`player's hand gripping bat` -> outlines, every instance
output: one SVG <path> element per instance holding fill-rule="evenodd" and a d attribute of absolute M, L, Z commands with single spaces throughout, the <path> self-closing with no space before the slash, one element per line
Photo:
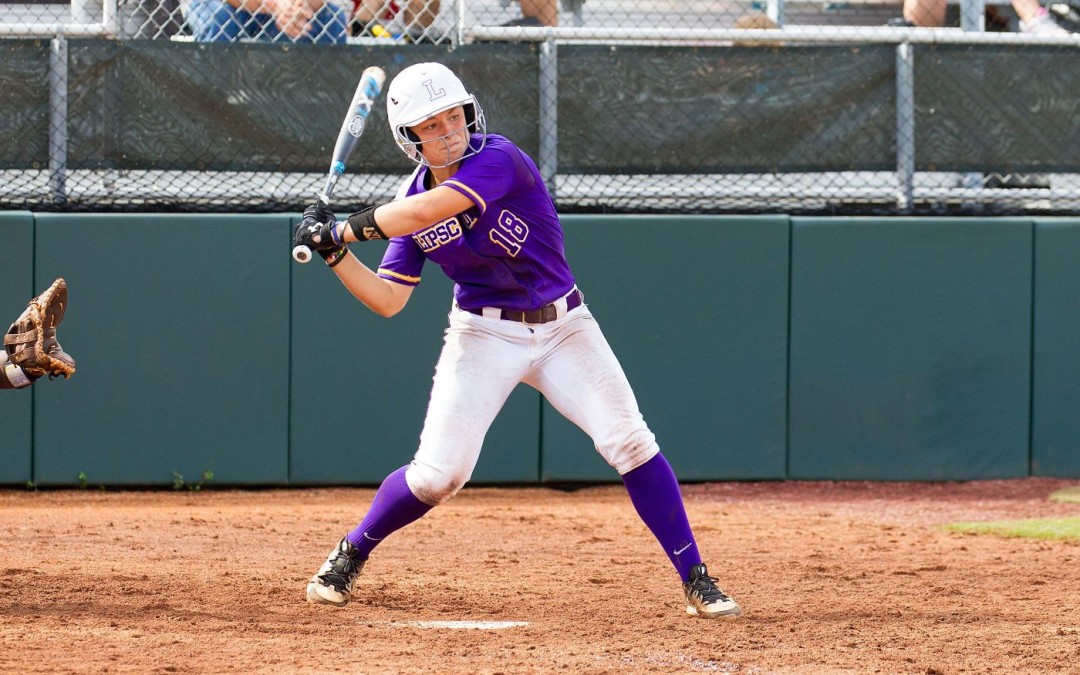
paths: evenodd
<path fill-rule="evenodd" d="M 378 97 L 385 81 L 385 73 L 381 67 L 371 66 L 364 70 L 353 97 L 348 111 L 342 123 L 335 145 L 323 192 L 316 196 L 322 205 L 329 206 L 330 200 L 339 178 L 345 172 L 346 162 L 354 150 L 366 124 L 366 120 L 375 101 Z M 297 262 L 306 263 L 311 260 L 312 252 L 307 246 L 299 245 L 292 249 L 292 256 Z"/>

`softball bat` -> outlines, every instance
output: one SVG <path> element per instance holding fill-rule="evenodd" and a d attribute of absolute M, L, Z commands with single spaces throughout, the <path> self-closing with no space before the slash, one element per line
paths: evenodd
<path fill-rule="evenodd" d="M 386 76 L 384 70 L 377 66 L 371 66 L 364 70 L 338 134 L 324 188 L 317 198 L 322 205 L 328 206 L 338 180 L 345 170 L 347 161 L 357 146 L 358 140 L 364 131 L 372 106 L 381 92 Z M 292 249 L 292 258 L 300 263 L 308 263 L 312 257 L 312 252 L 307 246 L 299 245 Z"/>

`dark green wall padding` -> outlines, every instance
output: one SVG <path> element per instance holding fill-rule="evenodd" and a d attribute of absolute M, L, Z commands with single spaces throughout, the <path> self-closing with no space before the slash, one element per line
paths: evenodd
<path fill-rule="evenodd" d="M 288 481 L 287 436 L 289 392 L 289 291 L 288 220 L 287 216 L 49 215 L 36 216 L 36 282 L 62 275 L 68 280 L 70 307 L 60 333 L 61 343 L 78 361 L 78 372 L 67 382 L 43 382 L 34 409 L 34 481 L 40 485 L 73 483 L 81 472 L 90 484 L 172 484 L 177 473 L 193 484 L 209 469 L 219 481 L 235 484 L 280 484 Z"/>
<path fill-rule="evenodd" d="M 1028 459 L 1032 250 L 1032 223 L 1024 220 L 807 219 L 793 218 L 789 436 L 789 477 L 813 479 L 965 479 L 1021 476 L 1028 474 Z"/>
<path fill-rule="evenodd" d="M 29 212 L 16 212 L 0 212 L 0 251 L 3 259 L 0 268 L 0 331 L 7 331 L 8 325 L 18 317 L 25 308 L 28 300 L 36 294 L 33 276 L 33 255 L 11 255 L 10 251 L 33 252 L 34 216 Z M 0 390 L 0 478 L 0 484 L 24 484 L 32 479 L 32 398 L 36 393 L 33 388 L 18 390 Z"/>
<path fill-rule="evenodd" d="M 1080 221 L 1049 219 L 1035 221 L 1035 282 L 1034 357 L 1032 443 L 1032 473 L 1036 475 L 1067 477 L 1080 477 L 1080 348 Z"/>
<path fill-rule="evenodd" d="M 827 479 L 956 480 L 1028 476 L 1080 476 L 1080 344 L 1080 287 L 1073 262 L 1080 258 L 1080 220 L 972 219 L 790 219 L 784 216 L 726 217 L 566 216 L 567 252 L 583 292 L 629 377 L 647 421 L 681 480 Z M 210 470 L 214 485 L 372 485 L 410 460 L 416 448 L 451 298 L 451 284 L 430 265 L 407 308 L 389 320 L 359 305 L 321 263 L 298 266 L 287 256 L 293 215 L 40 214 L 0 212 L 3 251 L 33 251 L 33 255 L 6 255 L 0 274 L 0 320 L 14 320 L 30 297 L 61 275 L 70 283 L 71 305 L 59 337 L 80 368 L 71 381 L 42 381 L 29 390 L 0 392 L 0 484 L 42 486 L 195 484 Z M 556 413 L 534 390 L 521 385 L 489 432 L 472 483 L 523 484 L 618 480 L 584 434 Z M 352 247 L 368 264 L 377 265 L 383 248 L 371 243 Z"/>

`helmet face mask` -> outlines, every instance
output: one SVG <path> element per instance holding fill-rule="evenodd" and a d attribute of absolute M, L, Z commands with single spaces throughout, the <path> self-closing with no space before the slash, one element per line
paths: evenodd
<path fill-rule="evenodd" d="M 389 123 L 396 143 L 410 159 L 422 165 L 432 166 L 421 152 L 420 139 L 409 129 L 440 113 L 458 106 L 463 106 L 466 120 L 466 129 L 470 135 L 468 146 L 463 156 L 447 163 L 433 168 L 443 168 L 479 152 L 484 146 L 486 139 L 486 125 L 483 112 L 474 96 L 467 92 L 460 80 L 445 66 L 435 63 L 421 63 L 409 67 L 400 72 L 390 84 L 387 94 L 387 110 Z M 471 138 L 472 133 L 480 134 L 479 140 Z"/>

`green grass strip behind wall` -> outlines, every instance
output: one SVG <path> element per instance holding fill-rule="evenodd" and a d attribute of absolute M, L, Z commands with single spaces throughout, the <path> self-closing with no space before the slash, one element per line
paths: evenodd
<path fill-rule="evenodd" d="M 1075 503 L 1080 503 L 1080 486 L 1073 486 L 1071 487 L 1063 488 L 1050 494 L 1049 499 L 1053 501 Z"/>
<path fill-rule="evenodd" d="M 983 534 L 990 534 L 1008 537 L 1017 537 L 1050 540 L 1080 540 L 1080 517 L 1070 517 L 1066 518 L 1012 520 L 979 522 L 961 522 L 944 525 L 941 529 L 948 531 Z"/>

